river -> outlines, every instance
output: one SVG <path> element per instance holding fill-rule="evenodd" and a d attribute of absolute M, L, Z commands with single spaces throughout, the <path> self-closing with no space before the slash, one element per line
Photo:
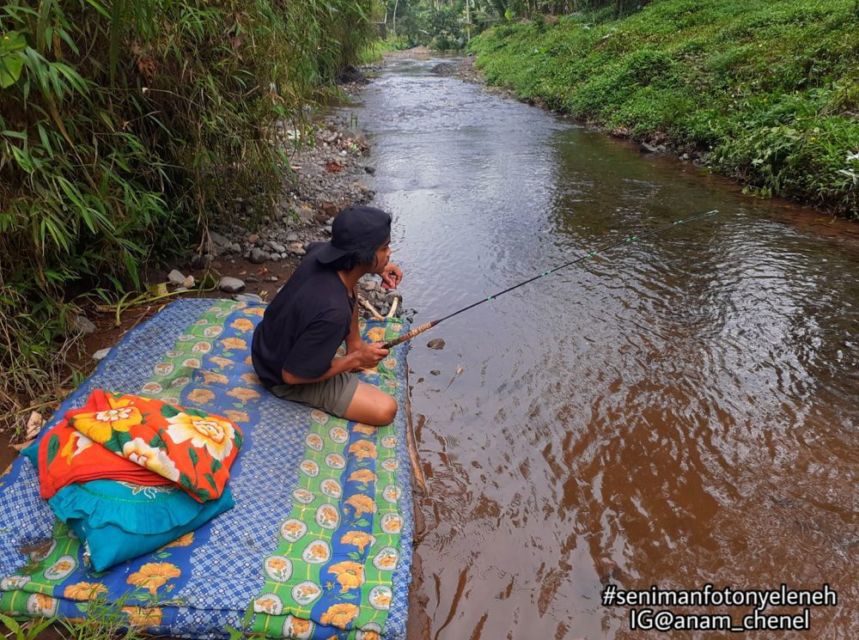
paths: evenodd
<path fill-rule="evenodd" d="M 608 581 L 625 589 L 698 588 L 707 583 L 735 588 L 820 588 L 825 582 L 838 592 L 839 606 L 811 608 L 812 637 L 854 638 L 859 630 L 857 493 L 859 392 L 859 227 L 784 202 L 753 199 L 728 182 L 671 159 L 640 155 L 635 147 L 455 78 L 431 73 L 438 60 L 389 62 L 349 112 L 369 134 L 374 148 L 376 204 L 394 213 L 393 256 L 406 272 L 402 291 L 420 324 L 631 233 L 642 233 L 714 207 L 719 214 L 591 259 L 462 314 L 414 340 L 409 359 L 413 413 L 428 493 L 415 502 L 426 521 L 411 599 L 409 634 L 413 640 L 611 638 L 641 637 L 629 631 L 628 608 L 603 608 L 599 594 Z M 444 338 L 444 350 L 427 349 L 428 339 Z M 747 610 L 724 610 L 739 619 Z"/>

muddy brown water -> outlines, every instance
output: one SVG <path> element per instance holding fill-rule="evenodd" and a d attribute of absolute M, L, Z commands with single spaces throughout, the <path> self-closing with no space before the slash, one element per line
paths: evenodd
<path fill-rule="evenodd" d="M 820 588 L 826 582 L 839 592 L 840 605 L 811 610 L 812 637 L 851 638 L 859 634 L 857 611 L 857 431 L 859 416 L 859 232 L 857 226 L 782 202 L 753 199 L 729 183 L 676 161 L 640 155 L 634 147 L 450 77 L 432 75 L 433 60 L 391 62 L 348 112 L 370 133 L 374 147 L 376 203 L 395 213 L 394 257 L 406 270 L 403 292 L 419 323 L 440 316 L 627 233 L 639 233 L 714 207 L 721 215 L 624 248 L 548 277 L 449 321 L 415 340 L 409 358 L 416 430 L 429 493 L 415 504 L 426 521 L 411 599 L 409 638 L 466 639 L 640 638 L 629 630 L 627 609 L 602 607 L 599 593 L 608 580 L 623 588 L 722 586 Z M 446 339 L 443 351 L 425 347 L 433 336 Z"/>

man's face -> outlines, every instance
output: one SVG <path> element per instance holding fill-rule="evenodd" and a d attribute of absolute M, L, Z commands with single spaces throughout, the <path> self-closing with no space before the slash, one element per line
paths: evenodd
<path fill-rule="evenodd" d="M 374 273 L 381 274 L 384 269 L 390 261 L 391 252 L 390 243 L 390 239 L 388 239 L 377 249 L 375 254 Z"/>

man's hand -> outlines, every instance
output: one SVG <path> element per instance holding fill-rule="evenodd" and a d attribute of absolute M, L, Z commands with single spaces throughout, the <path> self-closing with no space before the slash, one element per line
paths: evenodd
<path fill-rule="evenodd" d="M 381 274 L 382 280 L 382 287 L 386 289 L 396 289 L 402 281 L 403 277 L 403 272 L 396 264 L 388 263 L 384 268 Z"/>
<path fill-rule="evenodd" d="M 380 361 L 388 355 L 389 350 L 382 347 L 384 343 L 379 342 L 373 343 L 363 343 L 355 350 L 347 355 L 353 359 L 353 370 L 367 369 L 375 367 Z"/>

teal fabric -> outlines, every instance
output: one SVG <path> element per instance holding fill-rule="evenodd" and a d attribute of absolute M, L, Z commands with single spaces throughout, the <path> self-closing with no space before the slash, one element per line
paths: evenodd
<path fill-rule="evenodd" d="M 91 566 L 100 572 L 116 564 L 153 551 L 194 530 L 235 505 L 228 485 L 219 499 L 201 504 L 190 497 L 186 492 L 171 486 L 148 487 L 106 479 L 65 486 L 48 502 L 57 517 L 68 525 L 85 544 Z M 38 444 L 33 444 L 20 452 L 38 469 Z"/>
<path fill-rule="evenodd" d="M 79 538 L 84 540 L 90 563 L 95 570 L 102 571 L 121 562 L 153 551 L 196 529 L 235 505 L 228 485 L 219 499 L 202 503 L 197 502 L 182 490 L 171 486 L 148 487 L 112 480 L 97 480 L 86 483 L 67 485 L 48 501 L 58 519 L 67 523 Z"/>
<path fill-rule="evenodd" d="M 34 468 L 38 471 L 38 442 L 34 442 L 34 443 L 20 451 L 20 455 L 24 456 L 31 462 Z"/>

